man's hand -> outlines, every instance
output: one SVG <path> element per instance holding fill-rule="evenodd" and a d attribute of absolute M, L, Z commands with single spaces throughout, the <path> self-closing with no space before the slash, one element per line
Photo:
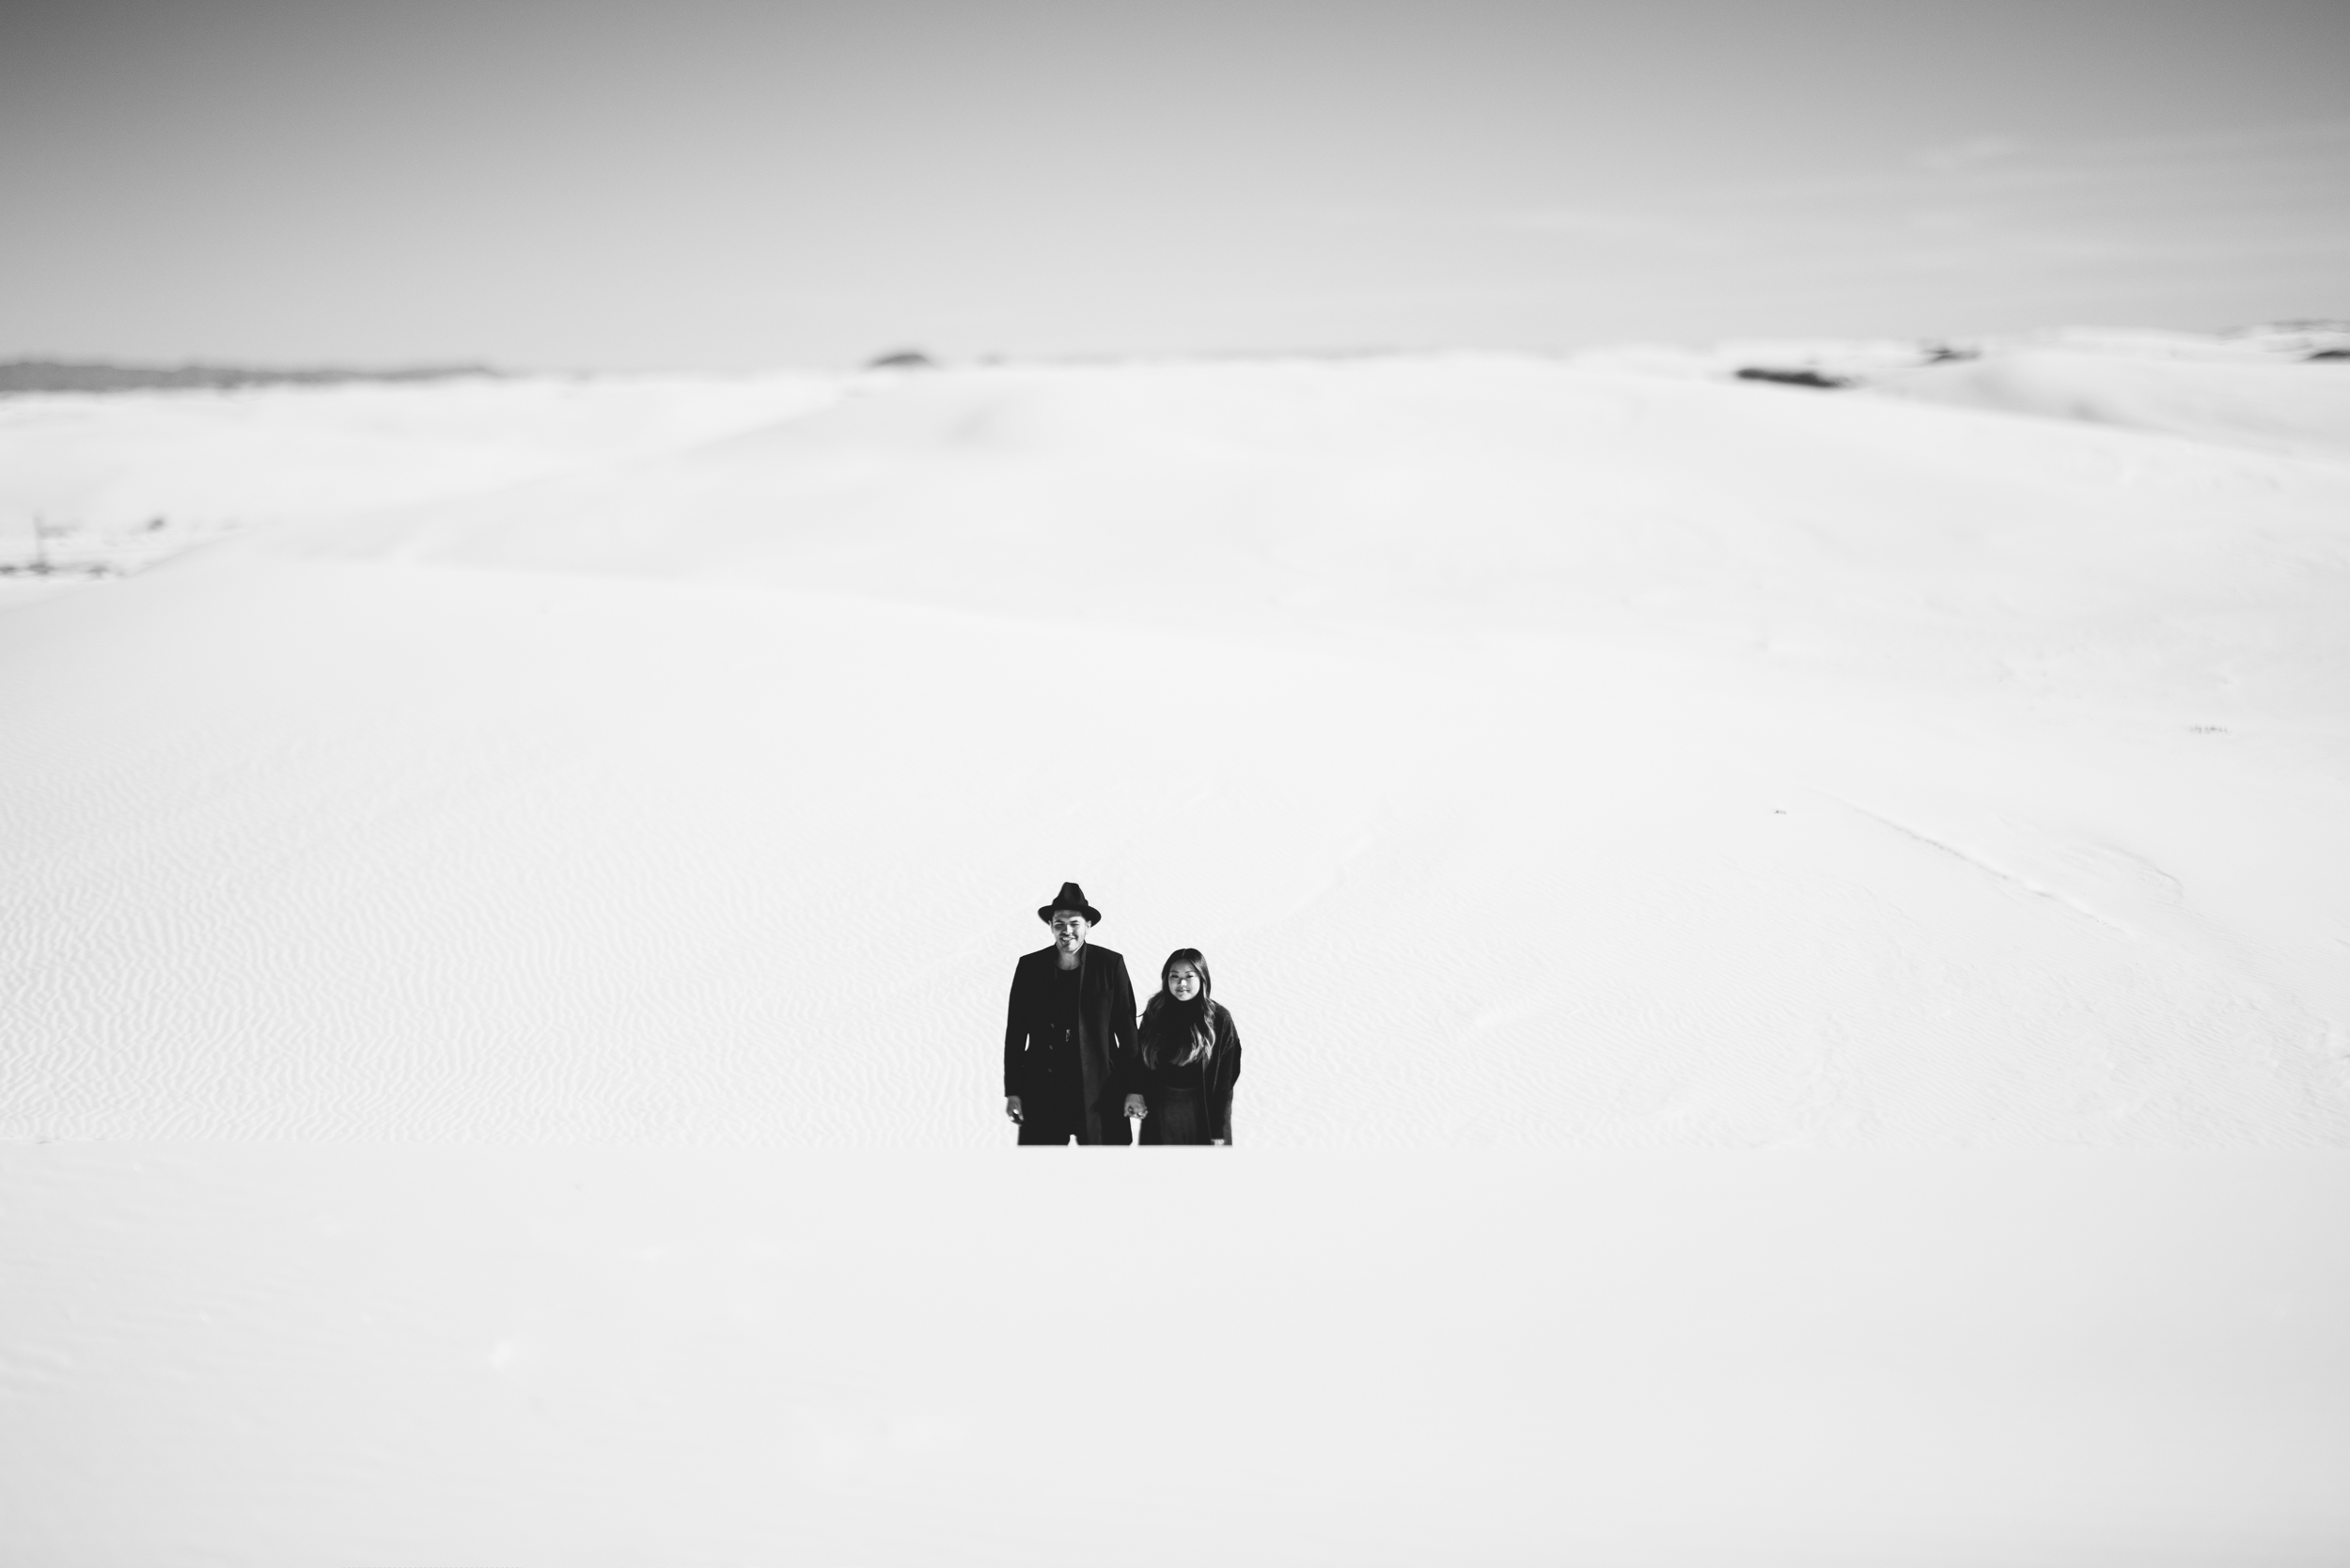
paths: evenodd
<path fill-rule="evenodd" d="M 1131 1120 L 1140 1120 L 1149 1114 L 1143 1095 L 1136 1093 L 1130 1093 L 1124 1099 L 1124 1115 Z"/>
<path fill-rule="evenodd" d="M 1019 1124 L 1024 1120 L 1021 1096 L 1013 1095 L 1007 1098 L 1006 1106 L 1006 1113 L 1010 1121 Z"/>

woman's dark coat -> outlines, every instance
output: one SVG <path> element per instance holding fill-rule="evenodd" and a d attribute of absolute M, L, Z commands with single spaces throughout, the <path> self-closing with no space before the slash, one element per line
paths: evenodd
<path fill-rule="evenodd" d="M 1132 1134 L 1121 1105 L 1136 1046 L 1136 1007 L 1128 972 L 1120 953 L 1089 944 L 1080 949 L 1080 1006 L 1079 1056 L 1086 1117 L 1078 1137 L 1083 1144 L 1129 1143 Z M 1050 946 L 1019 959 L 1010 995 L 1005 1040 L 1004 1093 L 1024 1096 L 1025 1062 L 1031 1036 L 1042 1037 L 1055 1027 L 1053 980 L 1058 965 L 1057 948 Z"/>
<path fill-rule="evenodd" d="M 1156 1072 L 1145 1067 L 1137 1046 L 1128 1085 L 1129 1091 L 1142 1093 L 1147 1106 L 1153 1106 L 1153 1091 L 1163 1087 L 1200 1088 L 1203 1091 L 1202 1109 L 1210 1137 L 1231 1143 L 1231 1107 L 1234 1086 L 1241 1071 L 1242 1046 L 1230 1012 L 1222 1004 L 1209 1001 L 1214 1019 L 1214 1043 L 1208 1062 L 1187 1066 L 1168 1066 L 1165 1055 Z M 1151 1115 L 1142 1121 L 1139 1142 L 1150 1146 L 1159 1141 L 1154 1133 L 1158 1118 Z"/>

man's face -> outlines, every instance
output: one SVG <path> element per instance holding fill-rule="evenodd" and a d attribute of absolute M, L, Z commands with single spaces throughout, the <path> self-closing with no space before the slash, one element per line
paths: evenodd
<path fill-rule="evenodd" d="M 1065 910 L 1056 910 L 1051 914 L 1050 924 L 1057 948 L 1064 954 L 1073 955 L 1078 952 L 1086 942 L 1089 929 L 1089 923 L 1081 913 Z"/>

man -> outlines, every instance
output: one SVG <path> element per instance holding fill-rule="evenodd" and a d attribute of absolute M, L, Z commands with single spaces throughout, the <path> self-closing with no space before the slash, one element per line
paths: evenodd
<path fill-rule="evenodd" d="M 1102 917 L 1073 881 L 1037 913 L 1053 932 L 1052 945 L 1019 959 L 1010 991 L 1005 1042 L 1004 1083 L 1008 1117 L 1018 1125 L 1020 1145 L 1131 1144 L 1130 1116 L 1141 1114 L 1142 1096 L 1124 1094 L 1136 1045 L 1136 1011 L 1133 990 L 1121 954 L 1088 945 L 1090 930 Z"/>

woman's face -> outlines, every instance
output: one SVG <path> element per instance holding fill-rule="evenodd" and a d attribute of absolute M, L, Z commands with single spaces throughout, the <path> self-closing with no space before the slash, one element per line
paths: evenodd
<path fill-rule="evenodd" d="M 1196 997 L 1200 992 L 1200 980 L 1196 968 L 1188 963 L 1179 963 L 1170 967 L 1167 977 L 1167 985 L 1170 994 L 1178 1000 L 1188 1001 Z"/>

